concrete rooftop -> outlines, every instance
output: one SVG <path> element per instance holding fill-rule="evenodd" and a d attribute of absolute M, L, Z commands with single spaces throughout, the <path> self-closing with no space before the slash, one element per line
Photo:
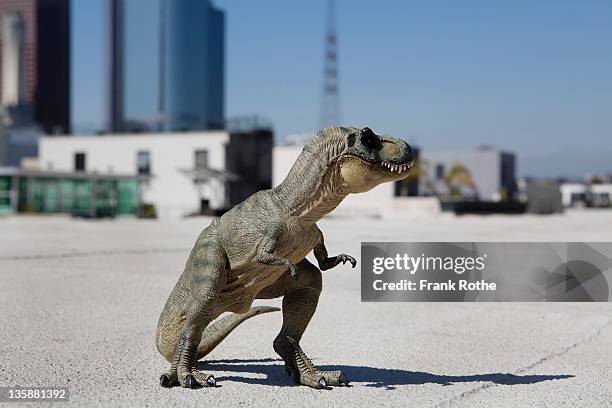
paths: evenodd
<path fill-rule="evenodd" d="M 134 220 L 88 221 L 57 217 L 18 216 L 0 219 L 0 386 L 69 386 L 70 405 L 81 406 L 329 406 L 457 406 L 461 407 L 572 406 L 589 407 L 612 406 L 612 304 L 448 303 L 360 303 L 360 272 L 345 265 L 324 273 L 324 289 L 318 309 L 301 345 L 318 366 L 342 368 L 352 381 L 352 386 L 319 391 L 293 385 L 272 349 L 272 341 L 280 327 L 282 317 L 277 313 L 258 316 L 242 325 L 209 356 L 203 368 L 216 375 L 220 387 L 213 389 L 162 389 L 157 378 L 168 366 L 155 349 L 154 334 L 157 320 L 170 291 L 178 277 L 198 233 L 211 220 L 199 218 L 171 222 Z M 415 220 L 327 219 L 320 222 L 330 254 L 345 252 L 359 258 L 360 241 L 490 241 L 610 241 L 612 237 L 612 211 L 579 211 L 547 217 L 530 216 L 442 217 Z M 278 300 L 261 304 L 280 305 Z"/>

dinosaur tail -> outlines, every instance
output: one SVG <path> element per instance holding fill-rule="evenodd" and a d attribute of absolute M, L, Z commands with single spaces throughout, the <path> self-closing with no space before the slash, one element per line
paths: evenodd
<path fill-rule="evenodd" d="M 197 351 L 197 358 L 200 359 L 209 353 L 224 339 L 239 325 L 246 320 L 254 316 L 265 313 L 275 312 L 280 310 L 278 307 L 259 306 L 251 308 L 248 312 L 240 314 L 231 314 L 222 318 L 207 326 L 202 335 L 202 338 Z"/>

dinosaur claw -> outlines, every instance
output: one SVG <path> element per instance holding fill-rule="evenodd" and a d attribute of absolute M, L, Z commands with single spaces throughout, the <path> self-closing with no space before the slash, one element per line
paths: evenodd
<path fill-rule="evenodd" d="M 320 389 L 326 389 L 327 387 L 327 383 L 324 378 L 320 378 L 318 381 L 319 390 Z"/>
<path fill-rule="evenodd" d="M 206 384 L 211 387 L 215 387 L 216 385 L 216 381 L 214 377 L 212 375 L 206 379 Z"/>
<path fill-rule="evenodd" d="M 167 374 L 162 374 L 160 377 L 160 385 L 165 388 L 171 387 L 170 386 L 171 384 L 170 379 Z"/>
<path fill-rule="evenodd" d="M 339 378 L 338 380 L 341 386 L 343 385 L 347 386 L 349 385 L 349 381 L 344 374 L 345 373 L 342 373 Z"/>
<path fill-rule="evenodd" d="M 196 385 L 197 383 L 193 376 L 190 374 L 188 374 L 185 378 L 185 386 L 192 389 L 196 388 Z"/>
<path fill-rule="evenodd" d="M 355 268 L 357 264 L 357 261 L 351 256 L 344 254 L 343 254 L 339 256 L 341 260 L 342 264 L 344 264 L 348 261 L 351 264 L 352 268 Z"/>

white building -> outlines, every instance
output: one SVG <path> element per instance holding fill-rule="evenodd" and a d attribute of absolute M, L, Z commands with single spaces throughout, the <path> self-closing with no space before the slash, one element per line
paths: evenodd
<path fill-rule="evenodd" d="M 589 185 L 584 183 L 563 183 L 560 187 L 562 198 L 563 207 L 579 207 L 583 206 L 596 207 L 608 207 L 612 206 L 612 184 L 608 183 L 600 184 L 593 184 Z"/>
<path fill-rule="evenodd" d="M 161 218 L 175 218 L 203 212 L 217 212 L 227 209 L 261 188 L 269 188 L 271 180 L 271 159 L 272 133 L 266 130 L 237 133 L 219 131 L 139 134 L 124 134 L 89 136 L 46 137 L 41 139 L 39 149 L 39 162 L 41 169 L 59 171 L 80 171 L 106 173 L 136 174 L 149 179 L 141 185 L 142 203 L 154 205 L 157 216 Z"/>
<path fill-rule="evenodd" d="M 513 153 L 504 152 L 488 147 L 471 150 L 430 151 L 430 150 L 419 151 L 418 160 L 421 172 L 419 190 L 419 195 L 448 195 L 448 175 L 459 166 L 467 170 L 473 182 L 476 191 L 469 191 L 469 188 L 463 188 L 462 195 L 466 196 L 470 195 L 486 201 L 498 201 L 507 197 L 514 197 L 517 191 L 516 170 L 516 160 Z"/>
<path fill-rule="evenodd" d="M 562 197 L 562 203 L 564 207 L 577 206 L 583 205 L 586 197 L 586 185 L 583 183 L 564 183 L 560 185 Z"/>

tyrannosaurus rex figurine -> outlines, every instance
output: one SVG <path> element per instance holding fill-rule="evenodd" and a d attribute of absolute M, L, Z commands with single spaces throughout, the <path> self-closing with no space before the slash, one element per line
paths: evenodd
<path fill-rule="evenodd" d="M 348 261 L 356 267 L 356 259 L 345 254 L 329 257 L 316 222 L 337 207 L 348 194 L 365 192 L 380 184 L 405 178 L 414 160 L 414 155 L 407 143 L 400 139 L 375 135 L 370 129 L 330 127 L 322 130 L 309 140 L 284 181 L 276 188 L 258 192 L 213 221 L 199 236 L 190 254 L 183 272 L 170 295 L 160 317 L 156 334 L 157 349 L 171 364 L 170 370 L 161 376 L 160 382 L 163 387 L 178 385 L 189 388 L 217 385 L 214 377 L 197 370 L 197 361 L 206 355 L 243 321 L 257 314 L 279 310 L 271 307 L 251 307 L 253 300 L 283 297 L 282 305 L 283 325 L 273 344 L 273 348 L 282 358 L 289 374 L 293 373 L 296 383 L 318 388 L 348 384 L 346 376 L 340 371 L 321 371 L 313 364 L 300 347 L 300 340 L 315 311 L 322 288 L 322 271 Z M 312 250 L 318 262 L 317 268 L 304 257 Z M 211 324 L 223 312 L 233 313 Z"/>

